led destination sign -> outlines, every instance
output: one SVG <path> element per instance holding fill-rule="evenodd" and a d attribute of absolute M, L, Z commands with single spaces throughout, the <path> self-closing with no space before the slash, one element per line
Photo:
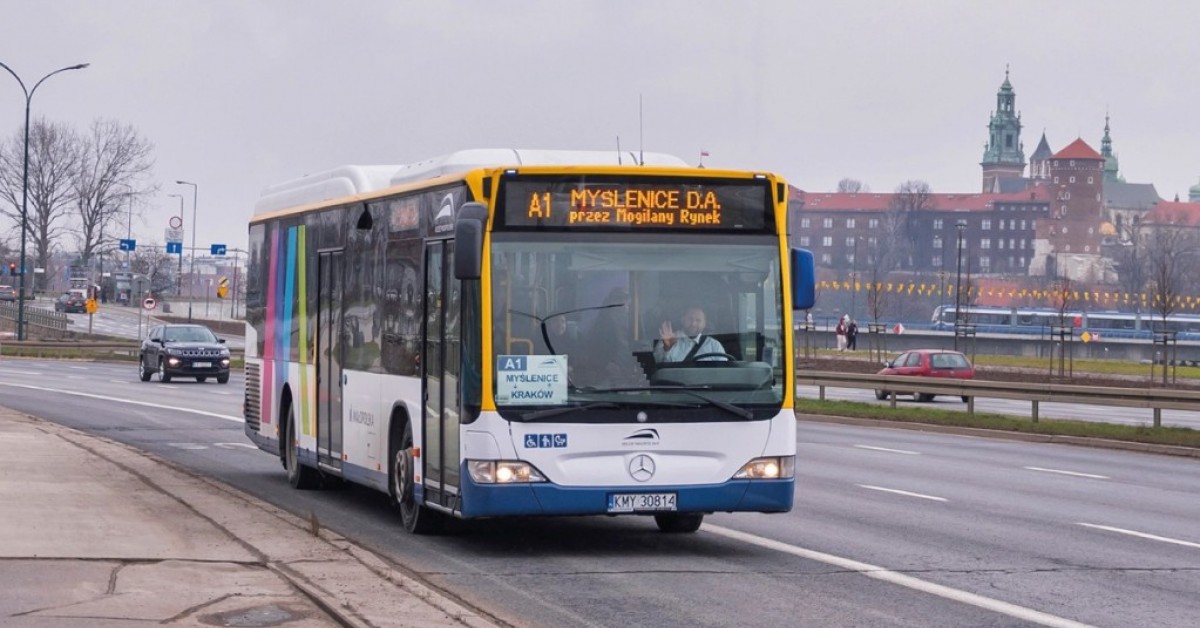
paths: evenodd
<path fill-rule="evenodd" d="M 631 181 L 627 178 L 620 181 L 556 177 L 552 179 L 523 179 L 507 181 L 504 185 L 500 213 L 507 228 L 604 229 L 635 230 L 650 229 L 693 230 L 762 230 L 773 223 L 768 184 L 763 180 L 719 180 L 707 179 Z"/>

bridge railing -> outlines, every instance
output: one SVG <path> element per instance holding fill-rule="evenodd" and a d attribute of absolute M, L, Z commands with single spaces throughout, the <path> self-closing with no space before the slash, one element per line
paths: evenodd
<path fill-rule="evenodd" d="M 62 313 L 37 307 L 32 307 L 27 303 L 25 309 L 25 321 L 27 331 L 34 327 L 57 332 L 65 332 L 68 324 L 68 316 Z M 18 304 L 14 302 L 0 302 L 0 320 L 5 321 L 7 327 L 10 323 L 14 331 L 18 318 Z"/>
<path fill-rule="evenodd" d="M 1009 382 L 978 380 L 954 380 L 937 378 L 816 371 L 797 371 L 796 384 L 819 387 L 819 398 L 824 402 L 827 388 L 843 388 L 888 391 L 891 407 L 896 408 L 896 391 L 964 397 L 967 401 L 967 413 L 974 415 L 974 402 L 977 397 L 1029 401 L 1031 405 L 1031 417 L 1034 422 L 1038 421 L 1040 403 L 1048 402 L 1149 409 L 1153 411 L 1153 426 L 1161 427 L 1161 414 L 1164 409 L 1191 411 L 1200 411 L 1200 391 L 1158 388 L 1099 387 L 1043 382 Z"/>

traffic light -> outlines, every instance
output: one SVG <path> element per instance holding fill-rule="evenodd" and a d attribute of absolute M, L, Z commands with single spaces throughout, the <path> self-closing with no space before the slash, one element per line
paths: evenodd
<path fill-rule="evenodd" d="M 16 263 L 14 262 L 10 262 L 9 265 L 9 274 L 13 276 L 17 275 L 16 270 Z"/>

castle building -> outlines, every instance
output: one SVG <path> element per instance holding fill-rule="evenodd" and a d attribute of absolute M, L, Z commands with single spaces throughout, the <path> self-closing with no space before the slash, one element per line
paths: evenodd
<path fill-rule="evenodd" d="M 1034 257 L 1028 274 L 1094 281 L 1100 279 L 1100 245 L 1103 234 L 1100 228 L 1102 222 L 1101 207 L 1105 158 L 1083 140 L 1079 138 L 1049 158 L 1049 180 L 1043 184 L 1052 200 L 1047 218 L 1038 222 L 1034 244 Z"/>
<path fill-rule="evenodd" d="M 1128 183 L 1121 174 L 1107 113 L 1099 152 L 1080 137 L 1054 153 L 1044 131 L 1027 165 L 1021 138 L 1022 123 L 1008 69 L 996 95 L 996 109 L 991 112 L 982 162 L 981 194 L 926 193 L 917 200 L 902 191 L 890 194 L 793 192 L 790 204 L 793 244 L 813 250 L 819 267 L 841 272 L 857 272 L 877 264 L 879 256 L 888 256 L 888 267 L 899 273 L 941 273 L 956 266 L 958 240 L 963 241 L 965 263 L 978 275 L 1023 275 L 1087 283 L 1116 281 L 1116 271 L 1110 253 L 1129 243 L 1149 213 L 1163 202 L 1152 184 Z M 1189 201 L 1200 202 L 1200 183 L 1189 190 Z"/>

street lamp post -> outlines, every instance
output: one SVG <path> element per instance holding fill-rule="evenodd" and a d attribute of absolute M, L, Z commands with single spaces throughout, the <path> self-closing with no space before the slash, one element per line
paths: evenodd
<path fill-rule="evenodd" d="M 188 276 L 187 287 L 187 322 L 192 323 L 192 302 L 197 296 L 193 293 L 196 286 L 196 202 L 199 195 L 200 186 L 194 184 L 189 181 L 175 181 L 176 184 L 192 186 L 192 261 L 191 266 L 187 271 Z M 180 264 L 184 263 L 184 256 L 180 252 L 179 261 Z"/>
<path fill-rule="evenodd" d="M 132 270 L 131 255 L 131 250 L 126 248 L 125 271 L 128 282 L 128 297 L 125 302 L 125 305 L 131 305 L 134 294 L 134 275 Z M 127 240 L 132 240 L 133 197 L 132 196 L 132 189 L 128 189 L 129 197 L 126 199 L 128 204 Z M 116 295 L 119 302 L 120 300 L 120 294 Z"/>
<path fill-rule="evenodd" d="M 962 302 L 961 298 L 962 288 L 961 282 L 962 276 L 962 255 L 964 239 L 964 232 L 966 225 L 966 221 L 961 219 L 956 222 L 957 236 L 957 263 L 956 280 L 954 338 L 954 349 L 958 350 L 958 343 L 959 329 L 962 318 Z"/>
<path fill-rule="evenodd" d="M 89 64 L 78 64 L 58 69 L 44 76 L 34 84 L 33 89 L 26 89 L 24 81 L 8 66 L 0 61 L 0 65 L 16 79 L 23 91 L 25 96 L 24 155 L 23 162 L 23 185 L 21 215 L 20 254 L 20 273 L 18 299 L 17 340 L 25 340 L 26 336 L 25 325 L 25 293 L 27 214 L 30 120 L 31 100 L 38 87 L 51 76 L 66 71 L 86 68 Z"/>
<path fill-rule="evenodd" d="M 183 265 L 182 242 L 181 240 L 180 247 L 177 277 L 177 284 L 176 297 L 182 297 L 182 269 Z M 180 203 L 180 224 L 181 228 L 184 218 L 184 199 L 182 194 L 170 194 L 167 196 L 178 198 Z"/>
<path fill-rule="evenodd" d="M 852 257 L 851 288 L 852 297 L 850 309 L 850 319 L 855 321 L 856 317 L 855 312 L 856 296 L 858 287 L 857 283 L 858 253 L 858 247 L 861 236 L 854 236 L 853 253 Z"/>
<path fill-rule="evenodd" d="M 192 236 L 191 259 L 189 273 L 189 294 L 188 323 L 192 322 L 192 302 L 195 298 L 193 293 L 195 278 L 194 272 L 195 268 L 195 254 L 196 224 L 197 208 L 198 184 L 181 180 L 175 182 L 180 185 L 188 185 L 193 187 L 193 219 Z"/>

